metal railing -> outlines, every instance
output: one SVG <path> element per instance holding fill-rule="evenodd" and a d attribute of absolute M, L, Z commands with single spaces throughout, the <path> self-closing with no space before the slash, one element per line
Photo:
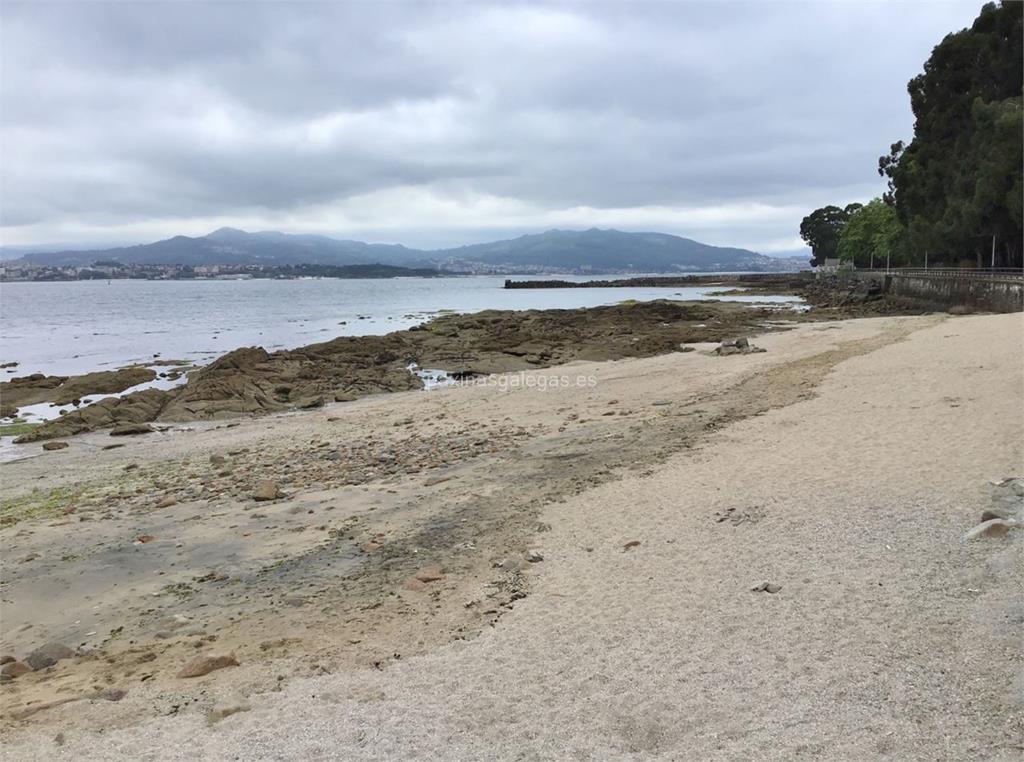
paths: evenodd
<path fill-rule="evenodd" d="M 971 280 L 1006 280 L 1017 281 L 1024 280 L 1024 268 L 988 268 L 982 269 L 937 267 L 937 268 L 875 268 L 860 268 L 855 272 L 883 275 L 940 278 Z"/>

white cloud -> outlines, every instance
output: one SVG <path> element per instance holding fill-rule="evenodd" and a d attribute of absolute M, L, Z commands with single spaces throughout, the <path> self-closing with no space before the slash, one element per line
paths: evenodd
<path fill-rule="evenodd" d="M 772 251 L 792 249 L 800 217 L 818 205 L 868 199 L 882 189 L 874 170 L 877 156 L 911 130 L 905 84 L 945 33 L 971 23 L 977 3 L 953 0 L 926 4 L 846 3 L 533 3 L 226 4 L 6 3 L 0 8 L 3 78 L 0 90 L 0 235 L 6 244 L 77 240 L 149 240 L 178 233 L 201 234 L 218 225 L 317 232 L 426 246 L 462 243 L 550 227 L 615 227 L 673 232 L 709 242 Z"/>

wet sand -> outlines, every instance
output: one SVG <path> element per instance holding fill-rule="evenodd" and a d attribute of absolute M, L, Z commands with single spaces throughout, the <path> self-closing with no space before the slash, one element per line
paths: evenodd
<path fill-rule="evenodd" d="M 1021 471 L 1021 316 L 875 318 L 811 325 L 754 339 L 766 353 L 717 358 L 706 345 L 694 352 L 530 371 L 519 378 L 582 377 L 582 385 L 454 388 L 367 398 L 314 411 L 149 435 L 112 450 L 103 432 L 72 439 L 70 448 L 1 467 L 6 499 L 27 495 L 23 520 L 5 528 L 2 651 L 19 656 L 49 640 L 66 643 L 83 654 L 2 685 L 5 755 L 21 758 L 494 758 L 795 757 L 1012 758 L 1020 738 L 1020 534 L 968 545 L 960 539 L 987 506 L 988 481 Z M 236 654 L 240 665 L 189 680 L 174 677 L 196 654 Z M 26 716 L 34 707 L 109 687 L 128 690 L 121 702 L 85 698 Z M 259 503 L 250 497 L 261 478 L 274 481 L 286 496 Z M 249 709 L 211 725 L 208 713 L 219 706 Z M 763 581 L 782 586 L 775 594 L 750 591 Z"/>

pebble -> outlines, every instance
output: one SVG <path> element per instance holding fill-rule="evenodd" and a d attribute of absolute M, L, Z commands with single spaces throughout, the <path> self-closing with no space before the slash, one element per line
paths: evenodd
<path fill-rule="evenodd" d="M 48 451 L 54 451 L 68 448 L 69 446 L 68 442 L 54 440 L 45 442 L 42 446 L 43 450 Z"/>
<path fill-rule="evenodd" d="M 102 690 L 95 695 L 95 698 L 108 701 L 115 702 L 121 701 L 127 695 L 127 690 L 118 688 L 109 688 Z"/>
<path fill-rule="evenodd" d="M 782 588 L 782 586 L 774 583 L 767 582 L 763 582 L 750 589 L 755 592 L 766 592 L 772 594 L 779 592 Z"/>
<path fill-rule="evenodd" d="M 262 480 L 257 483 L 252 496 L 255 501 L 265 501 L 274 500 L 283 496 L 276 482 L 269 480 Z"/>
<path fill-rule="evenodd" d="M 544 556 L 540 552 L 536 550 L 528 550 L 524 556 L 525 560 L 531 563 L 536 563 L 544 561 Z"/>
<path fill-rule="evenodd" d="M 423 583 L 438 581 L 444 578 L 443 570 L 439 566 L 423 567 L 414 575 L 414 579 Z"/>
<path fill-rule="evenodd" d="M 239 663 L 233 654 L 214 656 L 210 655 L 204 656 L 198 656 L 188 661 L 176 675 L 179 678 L 189 678 L 202 676 L 214 671 L 225 668 L 235 666 L 239 666 Z"/>
<path fill-rule="evenodd" d="M 211 710 L 208 716 L 209 722 L 216 722 L 237 713 L 250 711 L 251 707 L 248 703 L 240 702 L 241 703 L 226 704 L 220 705 Z"/>

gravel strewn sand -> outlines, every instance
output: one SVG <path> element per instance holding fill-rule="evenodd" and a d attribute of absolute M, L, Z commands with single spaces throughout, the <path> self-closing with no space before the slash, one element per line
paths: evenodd
<path fill-rule="evenodd" d="M 549 427 L 532 435 L 551 452 L 596 445 L 619 427 L 641 441 L 645 429 L 667 425 L 653 400 L 698 406 L 716 387 L 735 390 L 733 421 L 711 426 L 687 448 L 665 444 L 665 455 L 537 507 L 551 529 L 527 538 L 545 559 L 527 567 L 531 593 L 477 638 L 426 649 L 424 655 L 391 661 L 382 669 L 346 667 L 332 674 L 287 680 L 279 690 L 239 697 L 245 684 L 227 669 L 175 690 L 201 699 L 247 701 L 252 708 L 211 725 L 199 711 L 114 728 L 121 707 L 162 698 L 135 686 L 122 704 L 77 704 L 50 710 L 42 720 L 8 732 L 4 755 L 11 759 L 373 759 L 702 758 L 729 759 L 1018 759 L 1024 730 L 1021 635 L 1024 619 L 1021 529 L 1004 538 L 966 543 L 961 538 L 989 504 L 990 480 L 1022 473 L 1022 320 L 1020 314 L 949 319 L 905 318 L 852 321 L 757 338 L 769 353 L 735 358 L 677 355 L 580 368 L 601 379 L 594 391 L 526 391 L 500 396 L 484 388 L 368 401 L 351 409 L 365 427 L 385 416 L 471 413 L 478 421 L 514 416 L 516 425 Z M 256 438 L 262 421 L 164 444 L 174 449 L 222 447 L 224 437 Z M 574 431 L 561 409 L 597 417 L 612 395 L 636 414 Z M 296 435 L 313 417 L 276 419 L 274 437 Z M 457 586 L 439 597 L 434 617 L 456 616 L 446 597 L 470 594 Z M 141 443 L 132 457 L 167 458 L 155 444 Z M 821 351 L 834 346 L 849 353 L 814 365 Z M 24 478 L 44 468 L 42 460 L 18 466 Z M 750 590 L 764 581 L 782 586 L 775 594 Z M 752 405 L 776 394 L 782 407 Z M 421 609 L 425 629 L 440 625 Z M 107 716 L 111 730 L 91 732 Z M 452 500 L 474 499 L 451 488 Z"/>

